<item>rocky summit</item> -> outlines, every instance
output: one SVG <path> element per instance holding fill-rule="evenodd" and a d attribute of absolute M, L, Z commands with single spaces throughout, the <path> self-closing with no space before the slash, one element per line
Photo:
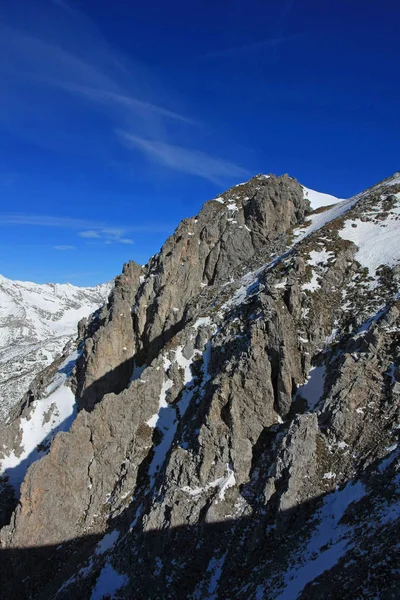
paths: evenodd
<path fill-rule="evenodd" d="M 282 600 L 400 598 L 400 405 L 400 177 L 398 173 L 352 198 L 342 200 L 306 189 L 290 176 L 259 175 L 206 203 L 197 216 L 184 220 L 147 265 L 125 264 L 104 307 L 79 325 L 78 342 L 70 341 L 62 356 L 40 373 L 9 422 L 0 429 L 1 507 L 0 558 L 2 599 L 255 599 Z"/>

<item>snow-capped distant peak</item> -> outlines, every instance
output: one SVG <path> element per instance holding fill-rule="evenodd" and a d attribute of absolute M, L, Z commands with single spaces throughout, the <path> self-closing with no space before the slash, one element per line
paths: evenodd
<path fill-rule="evenodd" d="M 0 275 L 0 419 L 4 418 L 11 407 L 21 399 L 36 374 L 51 363 L 62 351 L 67 341 L 76 335 L 78 321 L 98 309 L 106 300 L 112 288 L 112 282 L 89 288 L 78 287 L 70 284 L 40 284 L 11 280 Z"/>
<path fill-rule="evenodd" d="M 326 207 L 344 201 L 344 199 L 340 199 L 332 195 L 324 193 L 319 192 L 308 188 L 304 186 L 302 186 L 304 197 L 310 201 L 311 207 L 313 211 L 321 207 Z"/>

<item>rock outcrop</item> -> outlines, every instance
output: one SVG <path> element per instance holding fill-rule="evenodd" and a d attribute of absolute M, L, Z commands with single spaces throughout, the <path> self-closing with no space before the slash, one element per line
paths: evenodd
<path fill-rule="evenodd" d="M 87 324 L 81 324 L 82 335 L 85 339 L 82 355 L 78 361 L 77 370 L 77 395 L 79 399 L 79 406 L 91 411 L 96 402 L 109 392 L 120 392 L 127 386 L 132 376 L 134 361 L 135 343 L 133 335 L 131 308 L 135 301 L 135 297 L 140 284 L 141 267 L 132 261 L 125 264 L 121 275 L 116 278 L 113 290 L 107 303 L 95 320 Z"/>

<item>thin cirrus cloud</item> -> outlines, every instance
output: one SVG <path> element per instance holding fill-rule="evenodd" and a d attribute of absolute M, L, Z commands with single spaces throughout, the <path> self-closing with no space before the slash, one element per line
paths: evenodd
<path fill-rule="evenodd" d="M 271 38 L 243 45 L 239 45 L 219 50 L 205 54 L 202 58 L 208 59 L 229 57 L 231 56 L 249 53 L 266 49 L 275 48 L 284 44 L 296 41 L 300 38 L 304 37 L 302 33 L 294 35 Z"/>
<path fill-rule="evenodd" d="M 103 228 L 98 230 L 87 230 L 79 232 L 79 236 L 91 240 L 96 240 L 103 241 L 107 244 L 117 243 L 128 244 L 132 244 L 135 242 L 130 238 L 124 237 L 126 233 L 126 229 L 114 228 Z"/>
<path fill-rule="evenodd" d="M 89 243 L 116 244 L 133 244 L 134 240 L 127 236 L 132 233 L 159 233 L 170 234 L 174 229 L 173 225 L 152 223 L 151 225 L 145 225 L 125 227 L 117 227 L 82 219 L 44 215 L 37 215 L 17 213 L 0 213 L 0 226 L 8 226 L 12 225 L 57 228 L 72 230 L 76 230 L 78 236 L 84 239 Z M 53 247 L 57 250 L 71 250 L 76 247 L 68 245 L 58 245 Z"/>
<path fill-rule="evenodd" d="M 101 104 L 113 105 L 135 113 L 140 113 L 144 115 L 153 113 L 160 116 L 190 125 L 197 126 L 201 126 L 198 122 L 187 116 L 150 102 L 139 99 L 133 96 L 104 89 L 69 83 L 54 79 L 45 82 L 66 91 L 78 94 L 85 98 Z"/>
<path fill-rule="evenodd" d="M 123 161 L 132 160 L 132 150 L 140 150 L 146 160 L 186 174 L 200 177 L 221 184 L 225 178 L 244 175 L 247 171 L 231 162 L 208 153 L 207 149 L 196 149 L 196 130 L 204 126 L 179 108 L 178 103 L 143 66 L 125 58 L 109 46 L 88 20 L 73 9 L 74 19 L 65 14 L 65 19 L 69 18 L 69 26 L 61 29 L 57 20 L 52 27 L 42 28 L 39 37 L 36 29 L 22 31 L 0 24 L 0 75 L 4 92 L 0 99 L 0 120 L 4 126 L 32 142 L 53 150 L 91 154 L 114 165 L 123 147 L 127 155 Z M 101 114 L 102 119 L 95 128 L 88 129 L 69 121 L 75 103 L 88 112 L 88 124 L 92 121 L 93 110 Z M 67 13 L 72 10 L 66 0 L 53 0 L 53 4 Z M 129 145 L 121 134 L 119 130 L 133 133 Z M 183 148 L 174 144 L 175 139 L 190 140 Z M 53 135 L 59 128 L 61 135 Z"/>
<path fill-rule="evenodd" d="M 124 227 L 111 227 L 107 224 L 81 219 L 68 217 L 45 215 L 38 215 L 22 213 L 0 213 L 0 226 L 5 225 L 26 225 L 70 229 L 89 231 L 103 231 L 112 233 L 125 231 L 139 233 L 167 233 L 171 231 L 172 225 L 154 222 L 149 225 L 144 225 Z"/>
<path fill-rule="evenodd" d="M 122 131 L 117 132 L 128 146 L 141 152 L 153 161 L 175 170 L 204 178 L 209 180 L 219 185 L 224 178 L 231 177 L 245 177 L 249 176 L 249 172 L 245 169 L 236 165 L 232 162 L 212 157 L 203 152 L 156 140 L 146 139 L 136 135 Z"/>

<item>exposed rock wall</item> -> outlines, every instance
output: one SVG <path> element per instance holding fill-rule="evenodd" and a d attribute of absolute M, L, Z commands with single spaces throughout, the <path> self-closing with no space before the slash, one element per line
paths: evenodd
<path fill-rule="evenodd" d="M 85 338 L 83 352 L 77 366 L 77 392 L 80 408 L 91 410 L 97 401 L 101 399 L 107 392 L 121 392 L 128 384 L 133 374 L 134 354 L 136 349 L 132 323 L 131 308 L 135 301 L 135 297 L 140 284 L 141 267 L 132 261 L 124 265 L 122 274 L 116 278 L 114 288 L 107 304 L 102 310 L 95 323 L 90 323 Z"/>

